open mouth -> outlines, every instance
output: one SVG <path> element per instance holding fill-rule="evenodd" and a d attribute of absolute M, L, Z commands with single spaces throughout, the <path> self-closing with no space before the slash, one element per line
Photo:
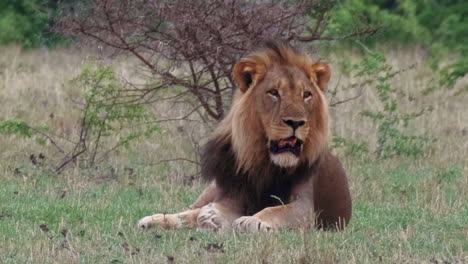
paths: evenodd
<path fill-rule="evenodd" d="M 285 152 L 290 152 L 296 155 L 297 156 L 299 156 L 303 142 L 295 136 L 292 136 L 288 138 L 275 141 L 270 141 L 270 152 L 273 154 L 279 154 Z"/>

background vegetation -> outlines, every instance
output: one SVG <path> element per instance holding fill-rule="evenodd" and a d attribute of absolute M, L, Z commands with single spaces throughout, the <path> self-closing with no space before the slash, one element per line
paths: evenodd
<path fill-rule="evenodd" d="M 468 7 L 464 1 L 456 0 L 443 1 L 435 0 L 381 0 L 377 1 L 365 0 L 352 0 L 348 1 L 338 1 L 337 6 L 334 10 L 329 29 L 334 32 L 345 32 L 364 22 L 377 27 L 383 27 L 383 32 L 377 38 L 367 39 L 367 43 L 388 43 L 419 44 L 427 51 L 428 62 L 435 71 L 440 70 L 441 78 L 441 84 L 452 87 L 458 79 L 464 76 L 468 71 L 468 49 L 465 44 L 468 40 L 468 27 L 466 27 L 468 14 Z M 447 62 L 442 59 L 446 57 L 453 57 L 453 61 Z"/>
<path fill-rule="evenodd" d="M 327 93 L 333 117 L 333 141 L 330 148 L 343 162 L 348 172 L 354 204 L 353 219 L 345 232 L 327 232 L 315 230 L 282 231 L 274 234 L 209 233 L 186 229 L 176 231 L 152 230 L 144 233 L 136 229 L 137 219 L 156 212 L 174 212 L 186 208 L 204 188 L 198 177 L 198 150 L 218 121 L 197 106 L 199 102 L 179 83 L 171 84 L 169 89 L 155 89 L 166 83 L 131 53 L 118 53 L 106 46 L 77 36 L 64 47 L 63 37 L 50 31 L 59 28 L 55 17 L 72 13 L 73 4 L 67 4 L 66 12 L 58 8 L 57 1 L 23 0 L 0 2 L 0 106 L 0 263 L 345 263 L 468 263 L 467 157 L 468 133 L 466 64 L 466 14 L 468 6 L 461 1 L 377 1 L 357 0 L 324 2 L 302 16 L 313 25 L 296 39 L 302 49 L 331 64 L 334 73 Z M 166 58 L 157 64 L 180 78 L 187 70 L 182 63 L 172 63 Z M 315 27 L 325 7 L 326 26 Z M 227 92 L 222 98 L 228 109 L 230 97 Z M 311 42 L 299 40 L 306 37 L 319 38 Z M 87 8 L 75 6 L 83 12 Z"/>
<path fill-rule="evenodd" d="M 44 46 L 49 47 L 66 43 L 66 39 L 50 30 L 54 23 L 54 19 L 58 17 L 59 13 L 58 4 L 65 1 L 55 0 L 5 0 L 0 3 L 0 32 L 0 43 L 4 45 L 14 43 L 22 45 L 25 48 L 36 48 Z"/>

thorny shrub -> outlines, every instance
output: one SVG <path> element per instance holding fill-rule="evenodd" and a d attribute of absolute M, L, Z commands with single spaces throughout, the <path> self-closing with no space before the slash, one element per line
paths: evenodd
<path fill-rule="evenodd" d="M 402 113 L 399 107 L 399 99 L 405 94 L 402 90 L 390 84 L 390 80 L 402 72 L 402 70 L 396 70 L 386 62 L 384 55 L 368 50 L 362 61 L 350 68 L 355 69 L 351 72 L 356 79 L 360 78 L 360 82 L 350 85 L 353 87 L 359 87 L 362 89 L 372 89 L 377 95 L 380 105 L 375 109 L 368 109 L 364 110 L 360 113 L 363 117 L 371 119 L 376 125 L 377 129 L 377 144 L 373 152 L 376 159 L 389 158 L 395 156 L 416 157 L 422 155 L 427 144 L 430 140 L 429 136 L 415 134 L 410 132 L 409 125 L 413 120 L 432 110 L 428 107 L 424 108 L 419 111 L 410 113 Z M 359 155 L 369 151 L 369 146 L 364 142 L 354 142 L 353 140 L 340 137 L 333 138 L 334 147 L 341 147 L 345 148 L 347 153 L 353 155 Z"/>
<path fill-rule="evenodd" d="M 133 142 L 143 137 L 149 137 L 158 132 L 159 128 L 153 121 L 145 105 L 138 99 L 134 99 L 131 95 L 136 91 L 131 87 L 127 87 L 119 80 L 111 67 L 100 65 L 89 65 L 84 67 L 81 73 L 69 83 L 73 89 L 84 93 L 83 97 L 78 104 L 80 115 L 76 133 L 72 133 L 68 139 L 48 131 L 48 126 L 35 127 L 22 120 L 10 119 L 0 121 L 0 133 L 13 134 L 28 138 L 34 137 L 41 143 L 48 141 L 53 145 L 59 154 L 58 160 L 60 160 L 54 167 L 54 172 L 59 172 L 68 167 L 91 168 L 104 161 L 114 152 L 123 147 L 128 147 Z M 126 92 L 126 96 L 121 95 Z"/>
<path fill-rule="evenodd" d="M 297 42 L 308 43 L 324 40 L 331 41 L 363 35 L 373 35 L 377 30 L 365 26 L 351 30 L 345 34 L 337 36 L 325 34 L 328 18 L 328 13 L 335 4 L 334 0 L 261 1 L 227 0 L 175 0 L 171 1 L 149 0 L 97 0 L 85 5 L 61 19 L 56 26 L 56 31 L 101 46 L 104 50 L 129 55 L 141 62 L 150 77 L 158 81 L 158 85 L 143 93 L 141 97 L 149 96 L 161 90 L 172 90 L 178 98 L 195 98 L 195 103 L 188 112 L 201 115 L 207 120 L 218 121 L 222 119 L 230 105 L 232 93 L 236 87 L 231 75 L 232 68 L 237 60 L 267 40 L 281 40 L 285 42 Z"/>

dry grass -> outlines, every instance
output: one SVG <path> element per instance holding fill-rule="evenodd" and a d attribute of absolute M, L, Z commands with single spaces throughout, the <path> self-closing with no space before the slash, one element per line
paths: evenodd
<path fill-rule="evenodd" d="M 385 53 L 388 63 L 395 69 L 405 70 L 391 80 L 392 87 L 404 93 L 398 101 L 401 112 L 408 113 L 416 112 L 426 107 L 432 107 L 432 112 L 427 113 L 411 122 L 409 131 L 421 135 L 426 135 L 437 140 L 429 147 L 421 161 L 436 167 L 445 167 L 449 164 L 460 163 L 466 168 L 468 161 L 466 157 L 468 146 L 468 119 L 466 102 L 468 98 L 468 93 L 457 94 L 457 90 L 468 85 L 468 76 L 461 80 L 453 90 L 438 87 L 436 77 L 424 61 L 425 55 L 422 49 L 417 47 L 392 47 L 392 49 L 380 48 Z M 358 114 L 365 109 L 377 109 L 382 107 L 378 99 L 376 93 L 370 88 L 363 90 L 363 95 L 358 99 L 339 105 L 332 110 L 334 118 L 333 128 L 336 135 L 351 139 L 370 141 L 370 150 L 375 149 L 376 141 L 376 127 L 374 123 Z M 333 78 L 329 87 L 337 87 L 340 92 L 337 97 L 341 99 L 350 98 L 357 94 L 357 89 L 347 89 L 350 83 L 360 82 L 351 76 L 339 72 L 339 66 L 344 57 L 354 62 L 359 61 L 355 53 L 344 52 L 341 57 L 334 56 L 330 59 L 334 66 L 334 70 L 338 72 Z M 433 92 L 423 96 L 423 90 L 436 87 Z"/>
<path fill-rule="evenodd" d="M 339 233 L 308 230 L 267 235 L 225 233 L 221 234 L 197 232 L 192 230 L 139 232 L 135 228 L 136 219 L 153 212 L 170 212 L 180 210 L 187 206 L 201 190 L 202 184 L 184 178 L 191 170 L 187 164 L 171 163 L 158 166 L 147 166 L 159 160 L 183 156 L 194 158 L 189 137 L 193 134 L 204 135 L 208 129 L 193 123 L 174 122 L 161 124 L 164 128 L 163 132 L 150 139 L 139 142 L 129 150 L 122 150 L 96 170 L 69 170 L 61 175 L 51 175 L 46 169 L 33 167 L 29 161 L 29 154 L 45 153 L 47 165 L 56 157 L 52 147 L 14 136 L 0 134 L 0 263 L 304 263 L 445 263 L 467 263 L 468 209 L 466 205 L 468 189 L 467 163 L 468 135 L 467 94 L 455 95 L 454 91 L 438 89 L 426 97 L 419 93 L 433 83 L 432 74 L 423 61 L 423 55 L 418 48 L 396 48 L 386 53 L 390 63 L 396 67 L 405 68 L 416 63 L 416 67 L 397 76 L 393 81 L 393 86 L 404 90 L 409 96 L 401 97 L 400 104 L 403 110 L 410 111 L 429 105 L 435 110 L 414 121 L 411 130 L 436 138 L 422 158 L 414 159 L 395 158 L 383 161 L 367 162 L 368 157 L 353 157 L 337 151 L 349 173 L 355 208 L 351 224 L 347 230 Z M 86 53 L 67 49 L 50 51 L 44 50 L 25 52 L 15 47 L 0 49 L 0 119 L 17 118 L 34 125 L 48 124 L 53 132 L 72 137 L 78 112 L 71 100 L 81 92 L 70 90 L 67 81 L 79 74 L 83 63 L 90 57 Z M 358 99 L 333 108 L 335 135 L 368 142 L 375 147 L 375 124 L 359 115 L 360 110 L 377 107 L 379 101 L 370 89 Z M 335 73 L 330 87 L 340 87 L 339 99 L 354 95 L 354 91 L 345 88 L 354 81 L 344 74 Z M 183 115 L 184 107 L 164 104 L 153 108 L 154 114 L 160 118 Z M 111 62 L 126 79 L 135 78 L 135 65 L 124 59 Z M 340 63 L 337 55 L 329 59 L 335 72 L 339 72 Z M 357 60 L 355 52 L 344 52 L 342 56 Z M 468 85 L 466 78 L 457 85 Z"/>
<path fill-rule="evenodd" d="M 2 106 L 0 118 L 15 118 L 24 120 L 33 125 L 48 124 L 55 133 L 67 136 L 71 134 L 76 124 L 77 106 L 71 100 L 79 98 L 81 91 L 71 91 L 67 82 L 79 74 L 84 63 L 95 60 L 93 56 L 81 51 L 66 49 L 50 51 L 44 50 L 26 53 L 17 47 L 3 47 L 0 58 L 1 89 L 0 102 Z M 466 151 L 468 147 L 468 117 L 465 110 L 468 93 L 456 94 L 457 87 L 468 86 L 468 78 L 461 79 L 454 90 L 439 88 L 428 95 L 422 95 L 422 91 L 437 84 L 431 71 L 424 62 L 424 53 L 418 48 L 403 48 L 399 47 L 385 53 L 388 61 L 396 69 L 407 69 L 393 79 L 392 86 L 403 91 L 405 95 L 399 99 L 399 107 L 405 112 L 414 112 L 430 105 L 433 110 L 412 122 L 411 130 L 418 134 L 423 134 L 436 139 L 425 154 L 424 162 L 439 167 L 445 167 L 449 164 L 460 163 L 467 166 Z M 334 135 L 359 140 L 363 138 L 370 142 L 370 149 L 375 149 L 375 124 L 358 114 L 365 109 L 375 109 L 381 106 L 374 90 L 367 88 L 359 98 L 332 108 Z M 341 57 L 335 56 L 328 58 L 335 72 L 329 87 L 338 90 L 337 100 L 353 97 L 359 90 L 347 88 L 357 80 L 350 75 L 340 72 L 340 64 L 344 55 L 350 61 L 357 62 L 359 56 L 355 53 L 344 52 Z M 121 76 L 127 80 L 143 82 L 137 73 L 138 68 L 126 58 L 112 62 Z M 174 107 L 170 104 L 162 104 L 153 108 L 154 115 L 161 119 L 184 116 L 184 107 Z M 192 134 L 192 130 L 198 131 L 202 128 L 195 123 L 174 122 L 167 125 L 171 133 L 177 128 L 182 139 Z M 182 147 L 186 144 L 171 144 L 185 154 L 189 149 Z M 144 150 L 151 153 L 162 145 L 156 144 L 152 149 Z M 144 146 L 149 146 L 146 141 Z"/>

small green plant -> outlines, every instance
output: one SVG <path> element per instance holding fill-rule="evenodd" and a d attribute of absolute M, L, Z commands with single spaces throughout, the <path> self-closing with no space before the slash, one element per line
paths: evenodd
<path fill-rule="evenodd" d="M 97 66 L 86 66 L 80 74 L 70 82 L 73 88 L 85 90 L 84 100 L 80 122 L 79 137 L 73 149 L 69 154 L 67 159 L 57 166 L 56 170 L 59 171 L 71 162 L 75 163 L 80 160 L 80 165 L 84 167 L 92 167 L 106 158 L 110 152 L 114 151 L 121 147 L 128 147 L 131 142 L 145 136 L 149 137 L 159 130 L 158 126 L 150 123 L 150 117 L 145 105 L 141 100 L 142 98 L 140 93 L 136 93 L 132 94 L 132 89 L 125 89 L 117 78 L 115 72 L 111 67 L 99 65 Z"/>
<path fill-rule="evenodd" d="M 338 136 L 334 136 L 332 140 L 332 148 L 342 148 L 344 149 L 346 154 L 351 156 L 354 157 L 358 157 L 363 155 L 364 154 L 368 153 L 368 147 L 366 143 L 364 142 L 358 142 L 353 140 Z"/>
<path fill-rule="evenodd" d="M 111 153 L 122 147 L 129 147 L 131 143 L 143 137 L 149 137 L 160 130 L 152 121 L 143 101 L 144 94 L 139 90 L 125 88 L 118 79 L 112 67 L 99 65 L 95 66 L 89 65 L 83 69 L 80 75 L 69 82 L 74 90 L 84 91 L 83 101 L 80 105 L 80 118 L 78 130 L 75 134 L 78 138 L 64 138 L 48 132 L 47 126 L 36 127 L 21 120 L 14 119 L 0 120 L 0 133 L 17 135 L 27 138 L 35 138 L 41 145 L 49 141 L 56 150 L 60 153 L 59 162 L 55 167 L 55 172 L 60 172 L 71 163 L 82 168 L 90 168 L 107 159 Z M 64 139 L 68 143 L 63 145 L 57 138 Z"/>
<path fill-rule="evenodd" d="M 27 124 L 24 120 L 14 119 L 7 119 L 5 120 L 0 120 L 0 133 L 5 134 L 17 135 L 24 138 L 35 138 L 39 144 L 44 145 L 48 139 L 58 150 L 62 150 L 56 144 L 54 140 L 47 134 L 48 126 L 44 125 L 37 127 L 33 127 Z"/>
<path fill-rule="evenodd" d="M 12 119 L 6 119 L 8 120 L 4 120 L 0 121 L 0 133 L 11 134 L 15 134 L 24 137 L 29 138 L 36 134 L 34 130 L 32 130 L 30 126 L 28 126 L 26 122 L 22 120 Z"/>
<path fill-rule="evenodd" d="M 430 108 L 426 108 L 414 113 L 400 113 L 399 106 L 397 98 L 401 96 L 403 92 L 391 86 L 389 81 L 397 75 L 401 73 L 401 70 L 394 70 L 391 66 L 387 64 L 384 55 L 368 51 L 360 64 L 355 65 L 357 70 L 356 77 L 364 77 L 363 85 L 371 87 L 376 91 L 379 100 L 382 106 L 380 109 L 365 110 L 361 112 L 361 115 L 374 121 L 377 125 L 377 146 L 375 152 L 376 158 L 388 158 L 394 156 L 418 156 L 423 153 L 425 145 L 430 140 L 426 136 L 410 134 L 407 130 L 408 126 L 411 121 L 427 112 Z"/>

